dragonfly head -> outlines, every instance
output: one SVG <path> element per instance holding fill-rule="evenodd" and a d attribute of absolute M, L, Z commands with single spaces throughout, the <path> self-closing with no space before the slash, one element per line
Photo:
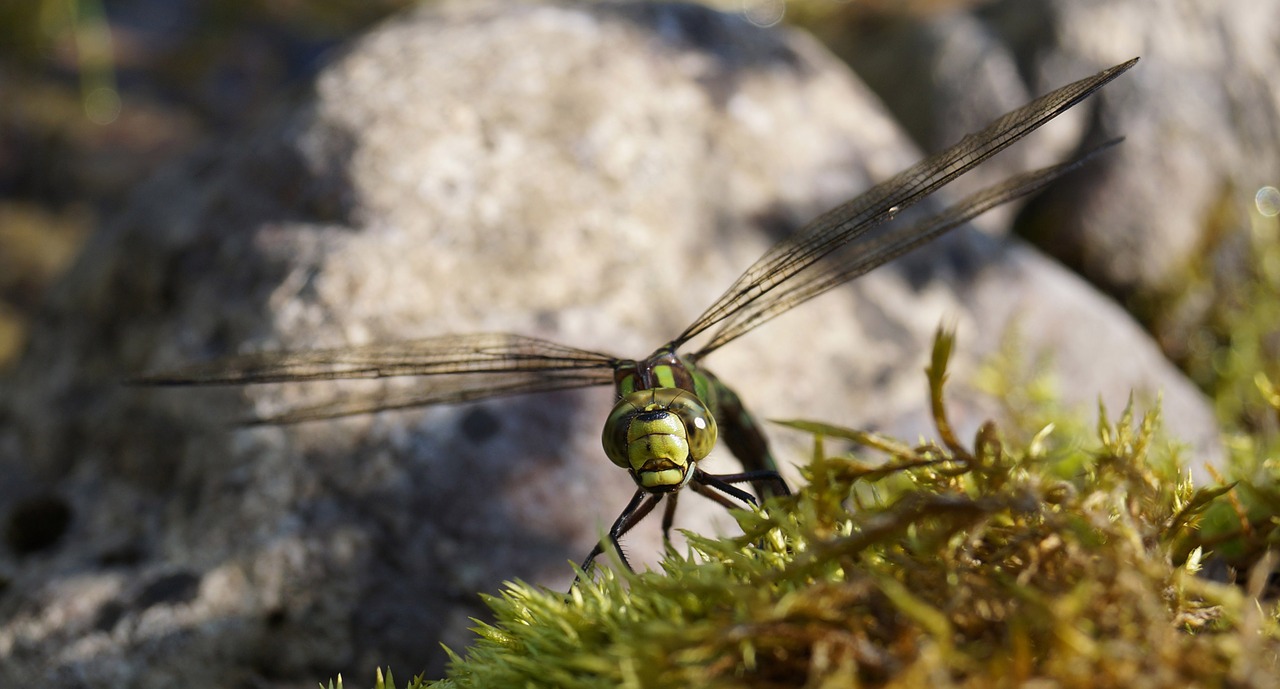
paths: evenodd
<path fill-rule="evenodd" d="M 626 394 L 618 402 L 606 421 L 602 436 L 605 452 L 613 463 L 628 470 L 639 486 L 651 492 L 668 492 L 678 490 L 692 478 L 694 465 L 711 451 L 717 439 L 717 425 L 707 406 L 694 394 L 678 388 L 655 388 Z"/>

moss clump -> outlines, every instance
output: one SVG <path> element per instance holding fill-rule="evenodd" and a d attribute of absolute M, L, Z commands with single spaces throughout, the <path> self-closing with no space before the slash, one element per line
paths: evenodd
<path fill-rule="evenodd" d="M 745 535 L 717 540 L 690 534 L 690 553 L 668 555 L 660 571 L 636 574 L 605 571 L 567 595 L 516 583 L 488 601 L 496 622 L 477 627 L 479 638 L 464 657 L 453 654 L 448 678 L 432 687 L 1097 687 L 1276 686 L 1280 671 L 1280 611 L 1273 600 L 1259 599 L 1272 564 L 1262 556 L 1247 587 L 1212 581 L 1200 572 L 1207 559 L 1199 526 L 1207 508 L 1230 504 L 1229 487 L 1198 490 L 1179 477 L 1175 451 L 1156 436 L 1157 410 L 1138 418 L 1128 408 L 1112 423 L 1103 409 L 1094 440 L 1062 443 L 1071 450 L 1055 451 L 1048 430 L 1017 448 L 1003 442 L 995 425 L 984 425 L 971 444 L 959 441 L 947 420 L 942 395 L 951 337 L 940 333 L 929 375 L 939 440 L 914 447 L 883 436 L 810 422 L 785 422 L 815 434 L 815 452 L 804 474 L 809 484 L 795 496 L 770 500 L 763 510 L 738 514 Z M 877 461 L 826 452 L 826 438 L 844 438 L 889 459 Z M 1273 539 L 1277 512 L 1252 535 Z"/>

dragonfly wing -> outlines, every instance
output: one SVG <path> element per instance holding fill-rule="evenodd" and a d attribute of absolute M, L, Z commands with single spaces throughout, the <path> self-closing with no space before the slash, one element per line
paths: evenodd
<path fill-rule="evenodd" d="M 265 352 L 237 356 L 138 378 L 130 382 L 136 385 L 173 386 L 231 385 L 414 377 L 423 377 L 411 387 L 386 387 L 376 390 L 349 390 L 334 400 L 270 414 L 245 423 L 292 423 L 436 404 L 465 402 L 501 396 L 600 385 L 611 383 L 615 357 L 514 334 L 490 333 L 445 336 L 394 343 L 297 352 Z"/>
<path fill-rule="evenodd" d="M 347 394 L 333 400 L 241 420 L 240 425 L 268 425 L 291 424 L 387 411 L 422 407 L 439 404 L 453 404 L 504 396 L 603 385 L 612 382 L 612 371 L 600 370 L 565 370 L 510 372 L 500 376 L 481 374 L 457 374 L 440 376 L 431 380 L 429 385 L 419 385 L 404 389 L 383 389 Z"/>
<path fill-rule="evenodd" d="M 1037 192 L 1062 176 L 1078 168 L 1098 154 L 1123 141 L 1115 138 L 1067 162 L 1017 175 L 976 193 L 936 214 L 925 217 L 914 223 L 888 226 L 883 232 L 865 234 L 787 283 L 730 315 L 711 339 L 694 356 L 699 358 L 743 335 L 761 324 L 802 303 L 865 273 L 926 243 L 991 209 L 1020 197 Z"/>
<path fill-rule="evenodd" d="M 673 342 L 677 346 L 704 332 L 716 324 L 746 312 L 758 301 L 769 299 L 768 295 L 820 261 L 927 196 L 1067 110 L 1130 68 L 1137 62 L 1137 58 L 1058 89 L 1001 117 L 981 131 L 967 136 L 953 146 L 926 159 L 850 201 L 822 215 L 787 239 L 775 245 L 741 275 L 726 292 Z M 790 307 L 801 302 L 774 299 Z"/>
<path fill-rule="evenodd" d="M 223 385 L 415 376 L 431 376 L 447 374 L 482 373 L 495 375 L 537 372 L 612 369 L 616 359 L 607 355 L 570 347 L 545 340 L 506 333 L 453 335 L 391 343 L 305 351 L 265 352 L 236 356 L 133 379 L 132 384 L 167 386 Z"/>

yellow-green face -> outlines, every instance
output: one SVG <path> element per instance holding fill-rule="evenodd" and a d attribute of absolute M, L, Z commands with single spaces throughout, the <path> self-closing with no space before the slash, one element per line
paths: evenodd
<path fill-rule="evenodd" d="M 717 429 L 714 419 L 704 403 L 690 392 L 676 388 L 656 388 L 627 393 L 615 406 L 605 424 L 602 440 L 607 455 L 613 463 L 628 470 L 639 486 L 652 492 L 672 491 L 684 486 L 692 476 L 692 467 L 709 453 L 716 442 Z"/>

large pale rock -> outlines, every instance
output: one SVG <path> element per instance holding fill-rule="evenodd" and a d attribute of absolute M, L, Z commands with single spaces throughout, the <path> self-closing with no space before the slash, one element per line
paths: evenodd
<path fill-rule="evenodd" d="M 385 24 L 351 46 L 274 123 L 169 170 L 140 191 L 132 207 L 99 232 L 48 306 L 21 367 L 0 389 L 0 509 L 10 537 L 0 557 L 0 685 L 195 687 L 250 685 L 309 686 L 335 673 L 368 678 L 377 663 L 406 673 L 441 671 L 440 640 L 461 647 L 481 606 L 477 594 L 516 576 L 558 588 L 634 489 L 628 477 L 604 460 L 597 437 L 612 394 L 601 389 L 286 427 L 231 428 L 226 421 L 339 389 L 153 390 L 120 387 L 127 375 L 250 350 L 333 346 L 466 331 L 505 330 L 637 357 L 674 335 L 767 246 L 811 216 L 914 161 L 918 156 L 871 96 L 829 55 L 802 33 L 766 30 L 695 6 L 635 3 L 562 7 L 503 4 L 418 12 Z M 809 417 L 910 433 L 929 432 L 923 367 L 933 329 L 947 319 L 960 328 L 955 414 L 969 432 L 988 414 L 964 388 L 964 376 L 1016 321 L 1030 350 L 1053 349 L 1069 399 L 1122 405 L 1130 390 L 1162 391 L 1172 427 L 1209 457 L 1217 441 L 1209 410 L 1129 319 L 1079 281 L 1028 250 L 963 230 L 951 239 L 778 319 L 712 357 L 710 364 L 763 417 Z M 719 508 L 691 498 L 682 501 L 683 525 L 705 531 Z M 803 461 L 807 438 L 773 433 L 783 461 Z M 634 556 L 654 556 L 657 536 L 650 527 L 628 540 Z M 1073 78 L 1107 65 L 1082 63 Z"/>

